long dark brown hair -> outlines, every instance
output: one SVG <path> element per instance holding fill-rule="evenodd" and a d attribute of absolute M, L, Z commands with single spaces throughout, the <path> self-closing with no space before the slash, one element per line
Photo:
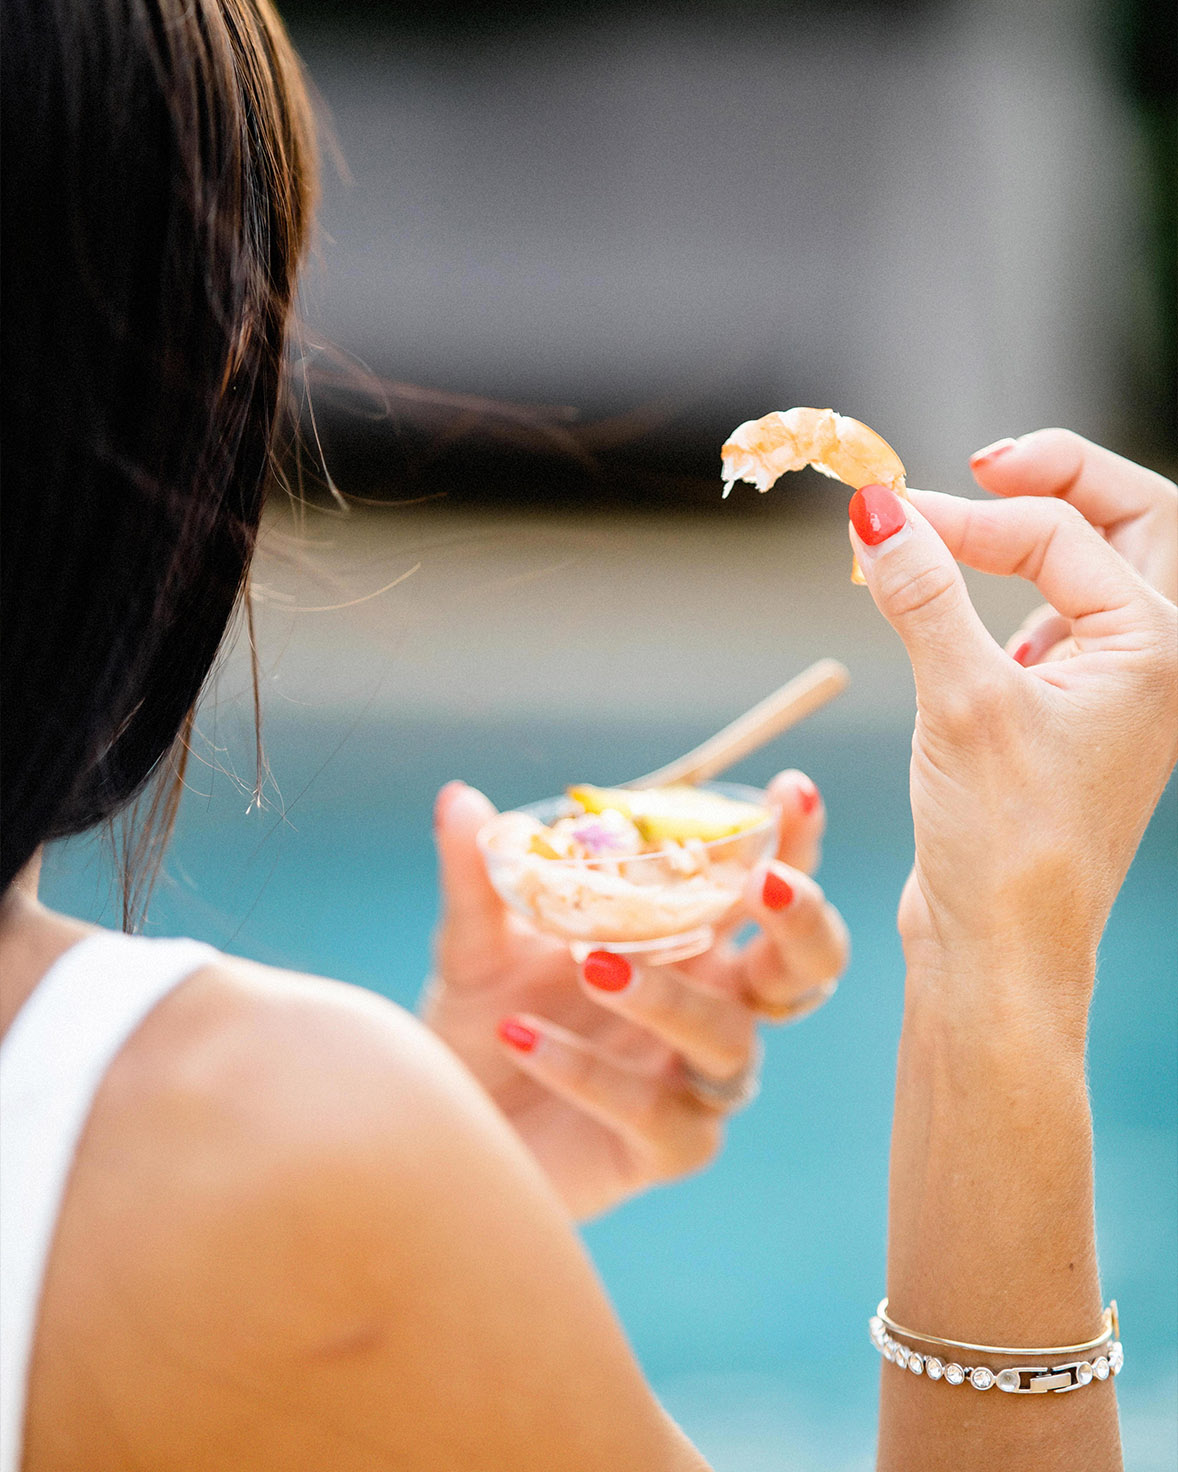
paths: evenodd
<path fill-rule="evenodd" d="M 0 625 L 0 891 L 6 888 L 44 840 L 80 832 L 117 814 L 140 795 L 165 828 L 173 815 L 185 728 L 241 594 L 255 542 L 280 414 L 286 331 L 312 204 L 314 160 L 310 114 L 299 66 L 269 0 L 2 0 L 2 307 L 0 361 L 2 621 Z"/>

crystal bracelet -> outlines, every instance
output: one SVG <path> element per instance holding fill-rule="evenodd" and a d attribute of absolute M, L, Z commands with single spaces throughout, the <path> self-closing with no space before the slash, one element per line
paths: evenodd
<path fill-rule="evenodd" d="M 901 1329 L 887 1317 L 887 1299 L 883 1300 L 869 1324 L 872 1343 L 885 1359 L 918 1376 L 922 1375 L 957 1386 L 968 1381 L 974 1389 L 985 1391 L 995 1386 L 1001 1391 L 1014 1394 L 1065 1393 L 1120 1374 L 1124 1361 L 1123 1345 L 1117 1337 L 1119 1326 L 1115 1301 L 1105 1313 L 1105 1331 L 1095 1339 L 1076 1346 L 1063 1346 L 1043 1350 L 1007 1348 L 966 1344 Z M 996 1370 L 984 1365 L 969 1365 L 912 1349 L 895 1338 L 888 1328 L 894 1328 L 913 1338 L 944 1345 L 996 1354 L 1058 1354 L 1108 1346 L 1107 1351 L 1090 1359 L 1081 1359 L 1045 1366 L 1012 1366 Z"/>

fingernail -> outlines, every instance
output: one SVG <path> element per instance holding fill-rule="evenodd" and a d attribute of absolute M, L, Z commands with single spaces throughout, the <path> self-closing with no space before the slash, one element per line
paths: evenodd
<path fill-rule="evenodd" d="M 1025 667 L 1028 656 L 1031 650 L 1031 645 L 1030 641 L 1022 641 L 1012 653 L 1013 660 L 1020 665 Z"/>
<path fill-rule="evenodd" d="M 523 1052 L 531 1052 L 535 1047 L 539 1039 L 539 1033 L 534 1029 L 513 1019 L 508 1018 L 501 1020 L 496 1031 L 500 1039 L 517 1050 Z"/>
<path fill-rule="evenodd" d="M 814 783 L 809 778 L 804 778 L 799 782 L 798 801 L 803 815 L 810 816 L 817 808 L 821 800 L 819 791 Z"/>
<path fill-rule="evenodd" d="M 794 891 L 787 881 L 771 869 L 766 874 L 762 889 L 762 901 L 767 908 L 774 911 L 782 911 L 790 905 L 794 898 Z"/>
<path fill-rule="evenodd" d="M 859 538 L 868 546 L 877 546 L 901 530 L 906 522 L 903 504 L 893 491 L 881 484 L 872 484 L 859 489 L 851 499 L 849 507 L 850 519 Z"/>
<path fill-rule="evenodd" d="M 1031 652 L 1031 640 L 1023 638 L 1023 642 L 1016 646 L 1010 652 L 1010 656 L 1016 664 L 1026 665 L 1026 658 Z"/>
<path fill-rule="evenodd" d="M 980 449 L 970 456 L 969 462 L 971 469 L 976 469 L 993 462 L 1005 454 L 1016 445 L 1016 439 L 1009 437 L 998 440 L 987 446 Z"/>
<path fill-rule="evenodd" d="M 582 973 L 587 983 L 601 990 L 609 992 L 619 992 L 628 985 L 632 977 L 632 968 L 626 957 L 607 951 L 596 951 L 589 954 L 583 964 Z"/>

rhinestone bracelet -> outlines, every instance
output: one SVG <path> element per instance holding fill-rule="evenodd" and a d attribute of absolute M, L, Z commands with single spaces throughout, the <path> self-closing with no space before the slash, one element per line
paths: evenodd
<path fill-rule="evenodd" d="M 1048 1366 L 1018 1366 L 994 1370 L 984 1365 L 970 1366 L 910 1349 L 889 1333 L 883 1319 L 877 1314 L 870 1319 L 871 1341 L 885 1359 L 917 1376 L 925 1375 L 931 1380 L 942 1380 L 954 1386 L 969 1382 L 975 1389 L 984 1391 L 996 1386 L 1002 1392 L 1018 1394 L 1064 1393 L 1119 1374 L 1124 1364 L 1123 1343 L 1113 1338 L 1106 1351 L 1090 1360 L 1084 1359 Z"/>

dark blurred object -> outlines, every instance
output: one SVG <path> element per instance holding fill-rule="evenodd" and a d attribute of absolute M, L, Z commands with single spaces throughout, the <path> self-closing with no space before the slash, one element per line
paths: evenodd
<path fill-rule="evenodd" d="M 1172 0 L 1120 0 L 1110 6 L 1107 21 L 1113 53 L 1117 54 L 1142 135 L 1148 173 L 1149 287 L 1144 305 L 1144 321 L 1134 368 L 1138 377 L 1143 419 L 1155 428 L 1156 449 L 1178 458 L 1178 10 Z"/>
<path fill-rule="evenodd" d="M 374 27 L 390 27 L 403 32 L 448 33 L 497 33 L 507 28 L 554 28 L 578 21 L 603 19 L 634 14 L 636 0 L 499 0 L 492 6 L 481 0 L 426 0 L 422 3 L 405 4 L 392 0 L 285 0 L 280 9 L 289 26 L 334 23 Z M 761 21 L 779 24 L 798 13 L 815 12 L 824 14 L 864 10 L 890 15 L 909 15 L 944 0 L 696 0 L 692 3 L 679 2 L 675 12 L 686 20 L 693 12 L 722 17 L 734 23 Z"/>
<path fill-rule="evenodd" d="M 790 479 L 790 495 L 762 496 L 743 485 L 727 501 L 721 498 L 718 448 L 734 426 L 740 409 L 733 394 L 730 408 L 714 394 L 651 401 L 624 412 L 591 415 L 573 406 L 513 402 L 385 380 L 327 349 L 304 364 L 306 391 L 299 437 L 286 474 L 303 498 L 314 501 L 341 495 L 354 502 L 445 502 L 451 505 L 647 511 L 661 509 L 776 517 L 831 494 L 831 481 L 810 472 Z"/>

